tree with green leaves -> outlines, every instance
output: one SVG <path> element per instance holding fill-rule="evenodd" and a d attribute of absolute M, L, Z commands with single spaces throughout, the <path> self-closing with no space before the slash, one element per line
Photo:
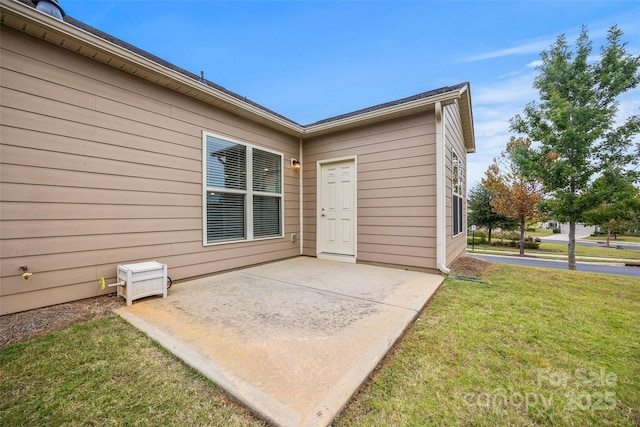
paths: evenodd
<path fill-rule="evenodd" d="M 617 170 L 609 170 L 604 172 L 601 176 L 594 181 L 592 195 L 593 193 L 594 201 L 593 207 L 586 212 L 586 223 L 598 226 L 606 231 L 606 247 L 610 247 L 610 238 L 615 229 L 623 227 L 625 223 L 631 222 L 640 218 L 640 191 L 633 185 L 635 178 L 635 174 Z"/>
<path fill-rule="evenodd" d="M 469 210 L 468 217 L 468 222 L 479 227 L 487 228 L 488 234 L 488 243 L 491 244 L 492 235 L 492 231 L 497 228 L 508 228 L 516 226 L 511 218 L 496 212 L 491 203 L 495 196 L 490 189 L 480 182 L 469 190 L 467 204 Z"/>
<path fill-rule="evenodd" d="M 600 56 L 593 62 L 591 57 L 592 46 L 584 26 L 577 41 L 574 53 L 569 47 L 565 35 L 561 35 L 550 49 L 541 53 L 542 64 L 538 68 L 539 73 L 534 82 L 534 86 L 538 91 L 540 100 L 527 105 L 522 115 L 517 115 L 511 119 L 511 129 L 526 136 L 536 144 L 516 156 L 528 174 L 539 179 L 551 196 L 548 206 L 553 217 L 569 224 L 569 269 L 575 270 L 575 223 L 583 222 L 593 200 L 591 196 L 593 180 L 606 169 L 617 168 L 623 169 L 638 161 L 638 154 L 631 151 L 633 138 L 640 130 L 640 116 L 634 115 L 623 120 L 622 124 L 617 126 L 618 96 L 636 87 L 640 81 L 640 56 L 631 56 L 626 50 L 626 44 L 621 41 L 623 32 L 614 26 L 608 31 L 607 44 L 601 48 Z"/>

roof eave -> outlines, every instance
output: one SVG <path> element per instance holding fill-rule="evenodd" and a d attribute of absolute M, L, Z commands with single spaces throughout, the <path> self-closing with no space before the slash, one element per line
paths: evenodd
<path fill-rule="evenodd" d="M 463 138 L 467 153 L 475 153 L 475 138 L 473 126 L 473 117 L 469 84 L 467 83 L 458 89 L 440 93 L 435 95 L 397 104 L 384 108 L 372 110 L 338 119 L 311 125 L 305 127 L 304 133 L 306 137 L 313 137 L 337 131 L 366 125 L 427 111 L 434 109 L 436 103 L 440 102 L 443 106 L 457 101 L 460 110 Z"/>
<path fill-rule="evenodd" d="M 453 102 L 456 97 L 456 92 L 449 92 L 428 97 L 358 114 L 339 119 L 312 125 L 305 127 L 305 137 L 312 137 L 319 136 L 324 134 L 356 127 L 360 127 L 369 124 L 388 120 L 418 113 L 428 111 L 434 109 L 435 103 L 439 101 L 443 103 Z"/>
<path fill-rule="evenodd" d="M 138 54 L 63 21 L 57 19 L 14 0 L 3 1 L 0 5 L 2 23 L 6 25 L 120 69 L 136 76 L 167 87 L 223 109 L 291 135 L 300 136 L 304 130 L 302 126 L 221 91 L 153 61 Z"/>
<path fill-rule="evenodd" d="M 469 82 L 460 89 L 458 101 L 460 110 L 461 121 L 463 136 L 467 153 L 475 153 L 476 149 L 475 140 L 475 135 L 473 123 L 473 114 Z"/>
<path fill-rule="evenodd" d="M 0 4 L 1 18 L 3 24 L 109 65 L 156 84 L 160 85 L 268 127 L 298 138 L 312 137 L 431 110 L 438 101 L 445 104 L 459 99 L 465 144 L 469 153 L 475 152 L 470 94 L 468 83 L 457 90 L 441 93 L 436 95 L 350 115 L 344 117 L 304 126 L 259 106 L 197 80 L 191 77 L 66 22 L 59 20 L 15 0 L 2 0 Z"/>

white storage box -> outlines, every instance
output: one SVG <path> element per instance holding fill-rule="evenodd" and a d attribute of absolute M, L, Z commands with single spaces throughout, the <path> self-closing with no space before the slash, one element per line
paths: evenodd
<path fill-rule="evenodd" d="M 117 269 L 117 281 L 125 284 L 117 286 L 117 295 L 126 298 L 127 305 L 131 305 L 133 300 L 154 295 L 158 295 L 167 296 L 167 265 L 153 261 L 140 263 L 119 265 Z"/>

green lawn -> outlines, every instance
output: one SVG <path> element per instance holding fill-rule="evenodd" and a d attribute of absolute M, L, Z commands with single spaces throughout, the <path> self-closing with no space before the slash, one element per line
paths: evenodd
<path fill-rule="evenodd" d="M 544 237 L 549 236 L 553 234 L 553 230 L 551 229 L 539 228 L 535 228 L 533 232 L 528 231 L 527 230 L 526 235 L 532 237 Z"/>
<path fill-rule="evenodd" d="M 577 256 L 613 258 L 631 259 L 640 260 L 640 250 L 617 249 L 614 247 L 605 248 L 607 247 L 590 246 L 576 245 L 575 251 Z M 540 248 L 542 249 L 554 253 L 566 255 L 568 250 L 566 243 L 552 243 L 542 242 Z"/>
<path fill-rule="evenodd" d="M 616 249 L 614 246 L 609 248 L 596 246 L 588 246 L 576 245 L 576 256 L 596 258 L 610 258 L 619 259 L 640 260 L 640 250 Z M 561 255 L 567 256 L 568 249 L 566 243 L 542 242 L 539 249 L 525 249 L 525 254 L 532 255 L 540 254 Z M 493 246 L 485 244 L 476 244 L 474 250 L 479 251 L 486 250 L 506 252 L 518 252 L 518 248 L 499 246 Z M 466 249 L 470 252 L 473 250 L 470 244 Z"/>
<path fill-rule="evenodd" d="M 252 426 L 263 425 L 238 405 L 229 401 L 221 389 L 197 372 L 182 363 L 143 334 L 116 315 L 75 325 L 66 329 L 4 348 L 0 350 L 0 370 L 2 377 L 0 384 L 0 426 L 120 425 L 181 425 Z"/>
<path fill-rule="evenodd" d="M 494 264 L 485 275 L 491 284 L 447 279 L 391 357 L 333 425 L 337 426 L 510 425 L 592 425 L 631 426 L 640 424 L 640 323 L 636 317 L 640 309 L 640 281 L 636 278 Z M 73 326 L 26 342 L 0 349 L 1 394 L 0 425 L 234 425 L 239 426 L 264 425 L 237 405 L 229 401 L 215 385 L 185 365 L 115 315 Z"/>
<path fill-rule="evenodd" d="M 640 279 L 556 270 L 494 264 L 486 276 L 492 284 L 481 284 L 448 279 L 407 334 L 401 346 L 364 392 L 343 413 L 336 426 L 423 425 L 525 426 L 544 425 L 580 426 L 595 425 L 635 426 L 640 422 L 640 325 L 636 314 L 640 311 Z"/>
<path fill-rule="evenodd" d="M 618 236 L 616 240 L 611 236 L 610 243 L 611 245 L 615 245 L 618 243 L 622 243 L 626 242 L 633 243 L 640 243 L 640 236 Z M 590 236 L 585 239 L 593 241 L 606 242 L 606 236 Z"/>

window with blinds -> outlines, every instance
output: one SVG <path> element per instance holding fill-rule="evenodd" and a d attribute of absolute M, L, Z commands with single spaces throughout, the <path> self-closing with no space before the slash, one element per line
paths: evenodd
<path fill-rule="evenodd" d="M 204 159 L 203 163 L 205 188 L 204 229 L 204 244 L 211 244 L 283 236 L 283 211 L 283 155 L 239 142 L 235 142 L 204 132 Z"/>
<path fill-rule="evenodd" d="M 253 150 L 253 220 L 254 238 L 265 237 L 278 236 L 282 235 L 281 225 L 282 173 L 282 156 L 255 148 Z"/>

